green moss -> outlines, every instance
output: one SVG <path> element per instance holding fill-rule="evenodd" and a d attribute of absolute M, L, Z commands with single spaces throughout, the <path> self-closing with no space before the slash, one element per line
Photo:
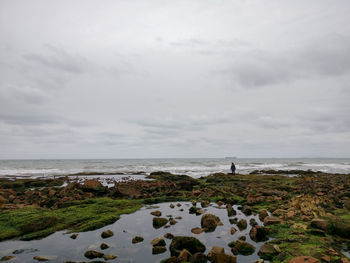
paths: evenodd
<path fill-rule="evenodd" d="M 115 200 L 108 198 L 98 198 L 81 201 L 76 201 L 71 203 L 69 207 L 62 208 L 54 210 L 49 209 L 28 207 L 20 209 L 2 212 L 0 215 L 0 240 L 18 237 L 23 240 L 27 240 L 39 238 L 46 236 L 56 231 L 64 229 L 69 229 L 74 232 L 88 231 L 100 228 L 108 224 L 114 223 L 123 214 L 131 213 L 139 209 L 142 205 L 142 200 Z"/>

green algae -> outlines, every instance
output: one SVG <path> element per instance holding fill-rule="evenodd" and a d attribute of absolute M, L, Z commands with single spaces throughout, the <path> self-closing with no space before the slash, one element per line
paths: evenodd
<path fill-rule="evenodd" d="M 28 240 L 41 238 L 51 234 L 59 230 L 68 229 L 73 232 L 79 232 L 88 231 L 100 228 L 106 225 L 111 224 L 118 220 L 121 214 L 126 214 L 134 212 L 142 207 L 142 200 L 115 200 L 108 198 L 95 198 L 87 200 L 72 202 L 69 207 L 60 208 L 55 210 L 42 208 L 26 207 L 21 209 L 5 211 L 0 214 L 0 240 L 15 238 L 19 238 L 22 240 Z"/>

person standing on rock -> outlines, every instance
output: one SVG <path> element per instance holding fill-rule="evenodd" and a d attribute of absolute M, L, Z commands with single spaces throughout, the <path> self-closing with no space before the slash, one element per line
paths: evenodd
<path fill-rule="evenodd" d="M 232 175 L 235 175 L 236 167 L 234 163 L 232 161 L 231 167 Z"/>

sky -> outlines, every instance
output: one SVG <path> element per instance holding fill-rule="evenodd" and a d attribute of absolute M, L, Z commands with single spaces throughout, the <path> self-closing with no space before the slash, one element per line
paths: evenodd
<path fill-rule="evenodd" d="M 0 159 L 75 158 L 122 158 L 217 157 L 233 156 L 242 157 L 350 157 L 350 1 L 346 0 L 154 0 L 29 0 L 0 0 Z"/>

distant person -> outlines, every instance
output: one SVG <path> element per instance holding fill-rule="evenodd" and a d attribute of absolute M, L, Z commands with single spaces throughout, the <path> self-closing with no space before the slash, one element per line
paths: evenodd
<path fill-rule="evenodd" d="M 232 161 L 231 167 L 232 175 L 235 175 L 236 167 L 234 163 Z"/>

